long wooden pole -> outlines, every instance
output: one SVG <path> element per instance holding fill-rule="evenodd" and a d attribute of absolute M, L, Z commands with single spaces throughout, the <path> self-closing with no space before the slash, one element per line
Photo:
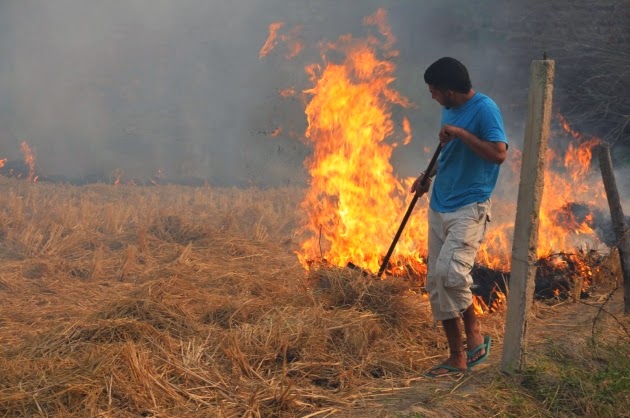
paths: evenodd
<path fill-rule="evenodd" d="M 409 218 L 420 195 L 416 192 L 406 212 L 394 238 L 383 261 L 378 272 L 377 277 L 381 277 L 387 267 L 389 260 L 402 233 Z M 440 143 L 437 148 L 421 180 L 421 186 L 425 186 L 436 163 L 442 148 L 442 144 Z"/>
<path fill-rule="evenodd" d="M 613 227 L 618 247 L 624 284 L 624 312 L 626 315 L 630 314 L 630 229 L 626 224 L 613 170 L 612 162 L 609 145 L 604 143 L 599 148 L 599 158 L 600 168 L 610 210 Z"/>
<path fill-rule="evenodd" d="M 528 113 L 526 125 L 513 241 L 510 282 L 508 292 L 507 315 L 501 369 L 506 372 L 520 370 L 525 366 L 526 352 L 526 335 L 529 313 L 533 300 L 535 282 L 539 218 L 539 212 L 544 184 L 544 155 L 546 150 L 552 111 L 553 82 L 555 73 L 555 61 L 546 59 L 533 61 L 531 67 L 528 101 Z"/>

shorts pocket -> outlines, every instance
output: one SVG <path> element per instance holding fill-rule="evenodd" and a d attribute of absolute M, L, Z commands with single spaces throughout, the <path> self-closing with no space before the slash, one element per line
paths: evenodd
<path fill-rule="evenodd" d="M 481 244 L 487 232 L 488 224 L 491 220 L 490 208 L 490 204 L 487 200 L 487 202 L 477 203 L 477 207 L 478 219 L 480 225 L 482 225 L 479 236 L 478 243 Z"/>
<path fill-rule="evenodd" d="M 477 218 L 479 223 L 483 222 L 490 221 L 490 204 L 487 200 L 486 202 L 481 202 L 476 204 Z"/>
<path fill-rule="evenodd" d="M 473 266 L 477 249 L 469 246 L 464 246 L 464 247 L 456 250 L 453 254 L 446 279 L 444 283 L 444 288 L 469 288 L 472 284 L 472 279 L 470 275 L 470 272 Z"/>

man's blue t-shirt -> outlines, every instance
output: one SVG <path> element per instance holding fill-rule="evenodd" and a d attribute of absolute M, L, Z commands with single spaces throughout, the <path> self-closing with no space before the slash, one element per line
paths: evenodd
<path fill-rule="evenodd" d="M 473 151 L 457 137 L 444 146 L 438 160 L 437 174 L 434 180 L 430 206 L 436 212 L 452 212 L 468 204 L 486 201 L 491 195 L 495 187 L 499 172 L 499 165 L 484 159 Z M 448 109 L 443 107 L 442 116 L 442 126 L 448 124 L 465 129 L 480 139 L 495 142 L 507 142 L 501 111 L 493 100 L 477 91 L 474 96 L 461 106 Z"/>

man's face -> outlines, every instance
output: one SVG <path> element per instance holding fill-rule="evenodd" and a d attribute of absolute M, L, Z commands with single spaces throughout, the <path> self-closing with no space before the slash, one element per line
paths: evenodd
<path fill-rule="evenodd" d="M 429 85 L 429 90 L 432 96 L 432 99 L 436 100 L 439 104 L 443 106 L 448 108 L 453 107 L 453 103 L 454 93 L 449 90 L 443 90 L 436 87 L 432 85 Z"/>

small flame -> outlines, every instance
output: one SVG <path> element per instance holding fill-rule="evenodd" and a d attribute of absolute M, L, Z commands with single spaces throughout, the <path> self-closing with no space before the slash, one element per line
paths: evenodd
<path fill-rule="evenodd" d="M 154 185 L 159 185 L 160 182 L 164 176 L 163 170 L 159 169 L 157 169 L 150 180 L 150 182 Z"/>
<path fill-rule="evenodd" d="M 403 129 L 406 135 L 406 136 L 403 142 L 403 145 L 407 145 L 411 142 L 412 138 L 411 127 L 409 121 L 407 117 L 406 116 L 403 120 Z"/>
<path fill-rule="evenodd" d="M 280 29 L 284 26 L 284 22 L 274 22 L 269 25 L 269 33 L 268 38 L 259 52 L 259 59 L 261 59 L 274 49 L 278 42 L 279 41 L 285 42 L 289 50 L 285 57 L 287 59 L 291 59 L 295 57 L 303 50 L 303 43 L 297 39 L 302 27 L 298 26 L 293 27 L 289 33 L 280 35 L 278 34 Z"/>
<path fill-rule="evenodd" d="M 578 140 L 582 140 L 582 134 L 572 129 L 568 122 L 564 116 L 560 114 L 557 115 L 557 116 L 560 122 L 562 128 L 566 133 L 570 134 L 573 138 Z"/>
<path fill-rule="evenodd" d="M 296 95 L 297 93 L 295 88 L 294 87 L 290 87 L 290 88 L 281 89 L 279 90 L 279 94 L 285 99 Z"/>
<path fill-rule="evenodd" d="M 28 181 L 34 181 L 35 177 L 35 157 L 33 152 L 29 146 L 26 141 L 22 141 L 20 146 L 22 152 L 24 156 L 24 160 L 29 169 L 28 178 L 27 176 Z"/>
<path fill-rule="evenodd" d="M 113 185 L 117 186 L 118 185 L 121 183 L 121 180 L 124 174 L 124 172 L 122 169 L 116 168 L 118 169 L 115 169 L 113 174 L 114 178 Z"/>
<path fill-rule="evenodd" d="M 392 51 L 391 48 L 396 43 L 396 39 L 392 32 L 391 26 L 387 19 L 387 14 L 386 10 L 381 8 L 377 10 L 375 14 L 370 16 L 365 17 L 363 21 L 364 25 L 375 25 L 378 29 L 381 34 L 385 37 L 386 41 L 383 47 L 386 52 L 386 55 L 389 57 L 397 55 L 397 51 Z"/>
<path fill-rule="evenodd" d="M 284 57 L 289 60 L 297 56 L 302 51 L 304 47 L 302 42 L 297 39 L 298 36 L 302 29 L 302 26 L 295 26 L 290 32 L 289 34 L 281 35 L 280 39 L 287 44 L 289 51 Z"/>
<path fill-rule="evenodd" d="M 4 167 L 5 163 L 6 165 L 7 160 L 6 158 L 4 159 L 0 159 L 0 168 Z"/>
<path fill-rule="evenodd" d="M 476 316 L 484 316 L 482 315 L 493 313 L 500 309 L 504 305 L 507 300 L 507 296 L 500 289 L 495 286 L 494 290 L 491 293 L 491 299 L 492 301 L 489 306 L 485 302 L 482 297 L 477 295 L 473 295 L 473 305 Z"/>
<path fill-rule="evenodd" d="M 272 131 L 270 135 L 273 137 L 277 137 L 278 136 L 282 133 L 283 129 L 282 127 L 278 127 Z"/>
<path fill-rule="evenodd" d="M 477 295 L 473 295 L 473 305 L 476 316 L 481 316 L 485 314 L 489 309 L 487 305 L 484 301 L 483 298 Z"/>
<path fill-rule="evenodd" d="M 590 287 L 592 280 L 593 275 L 593 271 L 591 267 L 587 264 L 583 258 L 576 254 L 570 254 L 568 256 L 574 267 L 574 281 L 581 280 L 582 282 L 582 291 L 586 291 Z"/>
<path fill-rule="evenodd" d="M 274 22 L 269 25 L 269 33 L 268 37 L 266 41 L 259 52 L 259 59 L 261 59 L 267 55 L 277 44 L 277 36 L 279 29 L 283 27 L 284 22 Z"/>

